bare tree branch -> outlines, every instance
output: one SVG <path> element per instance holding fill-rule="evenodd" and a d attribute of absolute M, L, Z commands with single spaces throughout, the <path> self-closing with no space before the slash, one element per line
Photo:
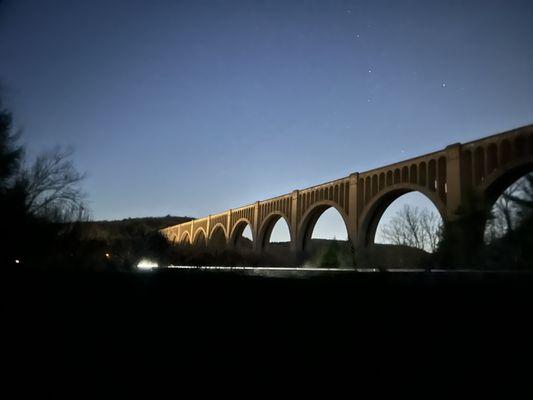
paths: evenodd
<path fill-rule="evenodd" d="M 380 233 L 385 242 L 397 245 L 403 245 L 420 249 L 431 252 L 435 251 L 440 241 L 442 228 L 440 219 L 436 213 L 430 211 L 425 208 L 422 209 L 408 205 L 404 205 L 388 223 L 383 226 Z"/>
<path fill-rule="evenodd" d="M 504 236 L 513 231 L 519 226 L 522 221 L 533 213 L 533 172 L 518 180 L 507 188 L 494 204 L 491 213 L 491 218 L 487 221 L 484 237 L 486 243 L 489 243 Z"/>
<path fill-rule="evenodd" d="M 85 195 L 79 186 L 86 175 L 77 172 L 70 159 L 73 153 L 72 149 L 63 150 L 57 147 L 52 150 L 39 155 L 31 166 L 22 170 L 19 179 L 25 185 L 27 192 L 27 206 L 29 211 L 35 215 L 62 222 L 87 217 L 87 208 L 85 204 Z"/>

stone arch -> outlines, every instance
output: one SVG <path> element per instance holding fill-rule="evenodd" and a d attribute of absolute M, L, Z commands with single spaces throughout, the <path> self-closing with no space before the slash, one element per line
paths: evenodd
<path fill-rule="evenodd" d="M 201 227 L 196 229 L 193 239 L 192 244 L 195 247 L 207 247 L 207 236 L 205 230 Z"/>
<path fill-rule="evenodd" d="M 252 223 L 246 218 L 241 218 L 234 223 L 230 233 L 228 244 L 230 247 L 235 248 L 237 243 L 238 238 L 241 236 L 246 226 L 250 226 L 252 234 L 252 240 L 255 244 L 256 240 L 255 233 Z"/>
<path fill-rule="evenodd" d="M 181 234 L 181 237 L 179 241 L 180 244 L 191 244 L 190 236 L 189 232 L 186 231 Z"/>
<path fill-rule="evenodd" d="M 396 199 L 405 194 L 412 192 L 419 192 L 429 199 L 437 209 L 443 221 L 446 221 L 446 207 L 443 201 L 438 197 L 436 193 L 423 186 L 409 184 L 403 184 L 399 185 L 395 185 L 386 189 L 380 196 L 376 198 L 364 208 L 360 217 L 358 245 L 368 246 L 373 243 L 376 232 L 379 222 L 385 211 Z"/>
<path fill-rule="evenodd" d="M 330 201 L 323 201 L 315 204 L 302 216 L 297 229 L 298 234 L 296 238 L 296 250 L 300 252 L 304 252 L 306 243 L 310 240 L 314 228 L 321 215 L 329 208 L 334 208 L 340 215 L 345 225 L 346 230 L 348 233 L 348 240 L 350 240 L 349 233 L 350 233 L 348 216 L 342 208 L 337 203 Z"/>
<path fill-rule="evenodd" d="M 284 219 L 288 227 L 290 239 L 291 243 L 294 239 L 294 232 L 289 219 L 284 213 L 278 211 L 274 211 L 267 215 L 263 220 L 261 224 L 259 229 L 258 236 L 257 245 L 260 251 L 262 251 L 268 243 L 271 234 L 273 229 L 276 224 L 280 219 Z"/>
<path fill-rule="evenodd" d="M 208 246 L 215 249 L 224 249 L 227 244 L 227 235 L 225 226 L 221 223 L 218 223 L 211 229 L 208 241 Z"/>
<path fill-rule="evenodd" d="M 227 240 L 227 235 L 226 228 L 222 223 L 218 223 L 212 227 L 210 231 L 209 240 L 212 238 L 216 230 L 221 229 L 222 229 L 224 235 Z"/>
<path fill-rule="evenodd" d="M 489 211 L 492 211 L 494 205 L 500 196 L 504 193 L 506 189 L 526 174 L 533 172 L 533 157 L 529 157 L 520 159 L 507 163 L 504 169 L 497 169 L 488 177 L 478 189 L 480 196 L 478 205 L 489 215 Z M 483 243 L 488 220 L 484 219 L 480 224 L 472 229 L 472 234 L 476 235 L 478 243 Z"/>
<path fill-rule="evenodd" d="M 507 165 L 505 169 L 498 169 L 486 179 L 484 183 L 480 188 L 486 207 L 491 207 L 501 194 L 513 183 L 521 177 L 533 171 L 533 158 L 528 156 L 528 159 L 517 160 L 514 162 Z"/>

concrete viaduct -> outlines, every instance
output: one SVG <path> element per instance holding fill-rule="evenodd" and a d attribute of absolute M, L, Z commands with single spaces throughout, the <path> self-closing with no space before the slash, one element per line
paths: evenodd
<path fill-rule="evenodd" d="M 167 239 L 177 244 L 204 245 L 211 246 L 215 244 L 234 248 L 245 227 L 249 225 L 252 231 L 254 251 L 260 254 L 269 240 L 273 227 L 280 218 L 284 219 L 289 227 L 291 251 L 297 254 L 304 251 L 319 217 L 328 208 L 333 207 L 339 212 L 346 226 L 349 239 L 355 247 L 368 246 L 373 243 L 378 223 L 384 211 L 399 196 L 414 191 L 422 193 L 435 205 L 444 221 L 453 221 L 459 218 L 459 213 L 472 192 L 489 206 L 495 201 L 507 186 L 526 173 L 533 171 L 533 124 L 466 143 L 452 144 L 441 150 L 364 172 L 355 172 L 346 177 L 240 207 L 166 228 L 161 231 Z"/>

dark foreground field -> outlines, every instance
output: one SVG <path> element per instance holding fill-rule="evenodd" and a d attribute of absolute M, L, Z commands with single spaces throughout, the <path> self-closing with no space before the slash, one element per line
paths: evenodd
<path fill-rule="evenodd" d="M 337 376 L 352 379 L 362 371 L 375 376 L 431 376 L 445 379 L 482 372 L 486 374 L 527 373 L 530 363 L 533 274 L 524 273 L 342 273 L 318 275 L 303 279 L 248 276 L 236 272 L 160 270 L 140 273 L 96 273 L 7 271 L 2 280 L 3 325 L 13 371 L 42 376 L 51 372 L 55 379 L 45 381 L 45 387 L 55 391 L 65 383 L 104 376 L 114 382 L 119 371 L 142 380 L 145 374 L 157 372 L 164 383 L 183 375 L 176 370 L 183 369 L 197 377 L 207 373 L 229 373 L 240 379 L 250 375 L 260 378 L 266 369 L 272 374 L 285 377 L 305 371 L 312 376 Z M 525 370 L 518 366 L 520 361 L 526 361 Z"/>

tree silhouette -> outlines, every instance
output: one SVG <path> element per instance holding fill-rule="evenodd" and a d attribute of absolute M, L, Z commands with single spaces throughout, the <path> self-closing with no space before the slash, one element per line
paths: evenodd
<path fill-rule="evenodd" d="M 16 143 L 20 135 L 13 132 L 12 114 L 2 107 L 0 101 L 0 219 L 2 223 L 2 246 L 0 246 L 0 262 L 5 265 L 18 264 L 36 265 L 57 264 L 64 259 L 64 255 L 73 253 L 79 245 L 65 246 L 67 236 L 73 233 L 67 222 L 85 219 L 87 215 L 83 193 L 79 187 L 84 176 L 75 170 L 70 159 L 72 152 L 58 149 L 40 154 L 30 166 L 22 166 L 23 147 Z M 79 243 L 78 238 L 69 241 Z"/>
<path fill-rule="evenodd" d="M 519 179 L 507 188 L 497 200 L 494 204 L 491 210 L 489 219 L 487 221 L 484 234 L 484 241 L 488 244 L 511 233 L 530 216 L 533 210 L 533 172 Z"/>
<path fill-rule="evenodd" d="M 424 208 L 420 208 L 406 204 L 396 214 L 382 229 L 381 234 L 386 242 L 397 245 L 403 245 L 420 249 L 430 252 L 434 252 L 437 248 L 441 237 L 441 231 L 442 227 L 437 214 Z"/>
<path fill-rule="evenodd" d="M 319 266 L 322 267 L 339 267 L 340 262 L 339 261 L 339 255 L 340 247 L 338 241 L 334 238 L 329 244 L 322 258 L 321 258 Z"/>
<path fill-rule="evenodd" d="M 87 219 L 87 208 L 85 204 L 85 195 L 80 188 L 80 184 L 85 176 L 76 171 L 69 157 L 73 154 L 71 149 L 63 150 L 57 146 L 53 150 L 39 154 L 31 166 L 22 169 L 17 180 L 26 188 L 27 195 L 26 204 L 29 212 L 36 216 L 43 217 L 55 222 L 69 222 L 75 220 Z"/>
<path fill-rule="evenodd" d="M 19 168 L 21 159 L 23 155 L 23 151 L 22 147 L 15 144 L 18 139 L 19 135 L 13 132 L 12 120 L 12 116 L 10 112 L 3 108 L 2 102 L 0 98 L 0 189 L 5 189 L 15 175 Z"/>

